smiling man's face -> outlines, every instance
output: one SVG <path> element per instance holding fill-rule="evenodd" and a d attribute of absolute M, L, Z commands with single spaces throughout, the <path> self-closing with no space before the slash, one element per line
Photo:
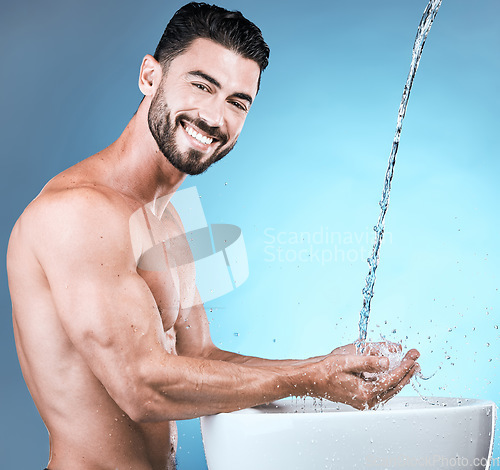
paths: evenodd
<path fill-rule="evenodd" d="M 199 38 L 194 41 L 185 52 L 171 61 L 151 104 L 148 117 L 149 127 L 161 151 L 173 166 L 182 172 L 193 175 L 202 173 L 212 164 L 225 156 L 234 146 L 241 131 L 248 112 L 257 92 L 260 69 L 255 61 L 245 58 L 219 44 L 207 39 Z"/>

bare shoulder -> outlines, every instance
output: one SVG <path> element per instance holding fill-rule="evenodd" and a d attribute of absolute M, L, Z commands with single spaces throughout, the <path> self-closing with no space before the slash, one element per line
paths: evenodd
<path fill-rule="evenodd" d="M 58 253 L 59 255 L 79 253 L 81 258 L 86 253 L 104 250 L 124 250 L 129 242 L 128 221 L 131 212 L 120 195 L 107 188 L 94 185 L 82 185 L 66 187 L 50 183 L 39 196 L 27 207 L 17 222 L 12 233 L 9 249 L 21 244 L 23 250 L 27 249 L 33 252 L 40 262 L 50 261 L 52 255 Z"/>

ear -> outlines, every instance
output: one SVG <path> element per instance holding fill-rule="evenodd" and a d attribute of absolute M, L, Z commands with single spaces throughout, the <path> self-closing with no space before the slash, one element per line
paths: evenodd
<path fill-rule="evenodd" d="M 153 96 L 161 81 L 162 75 L 162 69 L 160 63 L 151 55 L 147 54 L 143 59 L 140 70 L 139 80 L 138 84 L 141 91 L 145 96 Z"/>

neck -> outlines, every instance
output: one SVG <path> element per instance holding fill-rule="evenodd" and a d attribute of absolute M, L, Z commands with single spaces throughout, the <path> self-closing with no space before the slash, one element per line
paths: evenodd
<path fill-rule="evenodd" d="M 130 121 L 120 137 L 112 144 L 103 151 L 98 153 L 96 157 L 107 161 L 106 168 L 112 168 L 112 174 L 106 175 L 108 184 L 112 186 L 117 190 L 136 200 L 145 204 L 161 197 L 173 194 L 186 178 L 186 174 L 174 168 L 159 149 L 149 129 L 148 122 L 148 112 L 151 98 L 147 97 L 141 103 L 137 112 Z"/>

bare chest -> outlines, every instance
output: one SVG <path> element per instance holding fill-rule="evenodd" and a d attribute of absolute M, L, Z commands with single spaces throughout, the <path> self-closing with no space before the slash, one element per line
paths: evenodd
<path fill-rule="evenodd" d="M 166 210 L 159 218 L 146 207 L 136 212 L 131 220 L 130 228 L 134 252 L 136 256 L 138 274 L 145 280 L 155 300 L 159 310 L 165 333 L 171 332 L 176 321 L 183 316 L 187 316 L 194 302 L 196 292 L 194 263 L 186 236 L 176 219 Z"/>

